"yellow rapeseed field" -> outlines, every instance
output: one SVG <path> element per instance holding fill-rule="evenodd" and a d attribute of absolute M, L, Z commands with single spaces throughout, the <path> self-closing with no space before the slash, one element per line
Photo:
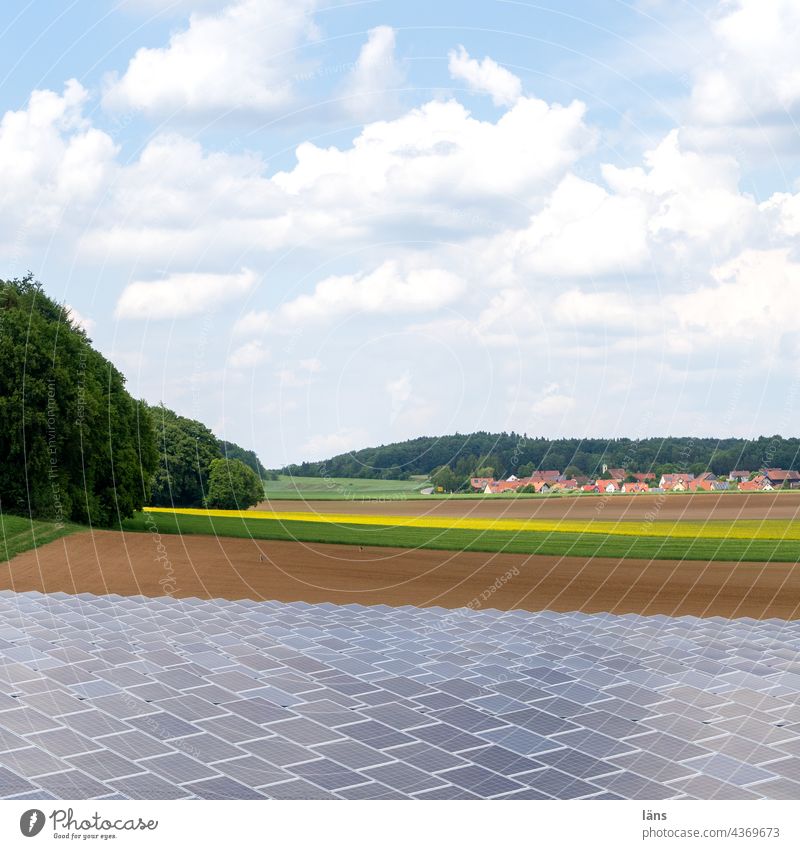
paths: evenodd
<path fill-rule="evenodd" d="M 144 508 L 148 511 L 207 516 L 222 518 L 264 519 L 285 522 L 309 522 L 330 524 L 457 529 L 484 531 L 567 533 L 682 538 L 800 540 L 800 521 L 789 520 L 697 521 L 640 521 L 554 520 L 486 518 L 432 517 L 348 514 L 321 514 L 299 511 L 211 510 L 188 508 Z"/>

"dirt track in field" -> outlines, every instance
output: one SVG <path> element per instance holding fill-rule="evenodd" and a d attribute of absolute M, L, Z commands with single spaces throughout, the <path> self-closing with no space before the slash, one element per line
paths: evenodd
<path fill-rule="evenodd" d="M 768 618 L 800 618 L 800 565 L 623 559 L 555 557 L 378 548 L 191 536 L 164 535 L 159 538 L 150 534 L 102 531 L 69 536 L 0 564 L 0 589 L 53 592 L 135 595 L 189 597 L 347 603 L 457 607 L 472 606 L 488 608 L 654 614 Z"/>
<path fill-rule="evenodd" d="M 697 521 L 747 519 L 800 519 L 800 490 L 770 493 L 727 493 L 611 495 L 529 498 L 492 497 L 465 499 L 420 500 L 330 501 L 273 500 L 260 503 L 255 509 L 263 510 L 316 512 L 321 514 L 340 513 L 375 515 L 489 517 L 554 519 L 643 520 L 653 513 L 656 520 L 692 520 Z"/>

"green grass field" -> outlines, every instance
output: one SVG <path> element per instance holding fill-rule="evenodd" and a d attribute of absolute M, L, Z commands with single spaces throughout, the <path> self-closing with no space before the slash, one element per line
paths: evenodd
<path fill-rule="evenodd" d="M 32 520 L 20 517 L 0 514 L 0 562 L 4 562 L 24 551 L 43 545 L 75 531 L 86 529 L 72 524 L 59 525 L 53 522 L 38 520 Z"/>
<path fill-rule="evenodd" d="M 201 516 L 164 513 L 150 513 L 146 522 L 142 513 L 123 523 L 124 530 L 147 531 L 154 521 L 161 533 L 200 534 L 246 538 L 345 544 L 529 554 L 674 559 L 773 562 L 794 562 L 800 559 L 800 542 L 791 541 L 695 538 L 634 537 L 591 533 L 491 531 L 386 526 L 344 525 L 299 521 L 284 522 L 276 520 Z"/>
<path fill-rule="evenodd" d="M 282 475 L 277 481 L 265 481 L 265 498 L 269 500 L 335 500 L 348 501 L 371 500 L 473 500 L 489 497 L 493 500 L 557 498 L 569 495 L 573 497 L 588 495 L 584 493 L 563 493 L 543 494 L 509 492 L 485 497 L 483 493 L 469 493 L 425 494 L 421 491 L 431 487 L 430 480 L 424 476 L 414 476 L 409 480 L 385 480 L 350 478 L 291 477 Z"/>
<path fill-rule="evenodd" d="M 267 499 L 282 500 L 400 500 L 412 498 L 426 498 L 420 491 L 430 485 L 425 477 L 408 480 L 385 480 L 338 478 L 300 477 L 281 476 L 277 481 L 265 481 L 265 495 Z"/>

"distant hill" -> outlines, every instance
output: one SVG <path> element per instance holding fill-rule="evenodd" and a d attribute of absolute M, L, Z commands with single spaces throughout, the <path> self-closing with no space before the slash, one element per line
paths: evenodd
<path fill-rule="evenodd" d="M 540 469 L 572 470 L 590 476 L 599 474 L 604 464 L 610 467 L 623 467 L 632 472 L 711 471 L 718 475 L 737 469 L 754 471 L 766 466 L 800 470 L 800 438 L 764 437 L 751 440 L 733 438 L 657 437 L 639 440 L 627 439 L 548 439 L 510 432 L 493 434 L 482 432 L 418 438 L 344 453 L 323 461 L 292 464 L 282 470 L 285 474 L 318 477 L 405 479 L 412 475 L 428 475 L 441 466 L 448 465 L 458 476 L 465 477 L 490 468 L 497 477 Z"/>

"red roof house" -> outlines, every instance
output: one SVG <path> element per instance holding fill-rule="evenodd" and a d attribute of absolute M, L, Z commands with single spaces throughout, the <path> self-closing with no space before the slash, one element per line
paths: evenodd
<path fill-rule="evenodd" d="M 470 479 L 470 484 L 473 489 L 480 490 L 485 490 L 488 484 L 494 480 L 492 478 L 484 477 L 474 477 Z"/>
<path fill-rule="evenodd" d="M 626 482 L 622 484 L 622 492 L 629 493 L 641 493 L 649 491 L 649 486 L 645 483 L 636 481 L 638 482 Z"/>
<path fill-rule="evenodd" d="M 763 474 L 766 480 L 771 484 L 773 488 L 785 487 L 796 488 L 800 487 L 800 472 L 793 470 L 786 470 L 777 468 L 763 469 Z"/>
<path fill-rule="evenodd" d="M 663 474 L 660 480 L 660 487 L 666 490 L 681 491 L 685 491 L 688 487 L 689 482 L 694 479 L 694 475 L 690 473 L 671 473 L 667 474 Z"/>

